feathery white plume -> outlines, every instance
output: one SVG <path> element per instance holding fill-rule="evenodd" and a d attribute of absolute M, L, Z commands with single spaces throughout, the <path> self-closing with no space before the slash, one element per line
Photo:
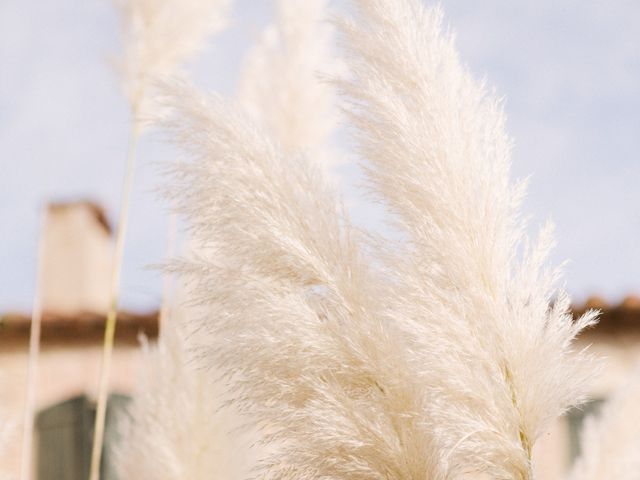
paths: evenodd
<path fill-rule="evenodd" d="M 144 349 L 144 368 L 126 418 L 121 427 L 121 439 L 114 449 L 115 465 L 122 480 L 152 479 L 157 480 L 197 480 L 214 479 L 229 480 L 245 478 L 252 465 L 252 455 L 243 432 L 238 431 L 239 423 L 230 410 L 223 407 L 222 387 L 212 381 L 211 372 L 197 367 L 191 359 L 184 326 L 180 308 L 174 308 L 172 317 L 165 324 L 157 347 L 146 345 Z"/>
<path fill-rule="evenodd" d="M 577 459 L 570 475 L 570 480 L 637 480 L 640 476 L 640 365 L 635 371 L 633 375 L 602 407 L 599 413 L 586 419 L 581 435 L 581 456 Z"/>
<path fill-rule="evenodd" d="M 356 127 L 356 137 L 372 189 L 386 202 L 398 226 L 408 239 L 406 251 L 387 255 L 390 273 L 395 273 L 391 310 L 399 321 L 422 331 L 427 387 L 432 399 L 426 418 L 436 437 L 448 476 L 483 472 L 496 479 L 531 479 L 531 448 L 549 421 L 580 400 L 592 368 L 588 356 L 572 352 L 572 339 L 595 319 L 591 312 L 575 322 L 568 313 L 569 301 L 562 292 L 549 306 L 558 273 L 542 267 L 552 242 L 550 229 L 545 229 L 535 247 L 524 247 L 524 222 L 517 216 L 524 186 L 509 183 L 510 145 L 504 131 L 504 117 L 500 106 L 459 62 L 451 34 L 441 32 L 441 10 L 425 8 L 418 0 L 354 0 L 355 20 L 340 22 L 352 77 L 339 83 L 351 104 L 350 115 Z M 520 247 L 526 252 L 517 260 Z"/>
<path fill-rule="evenodd" d="M 115 0 L 120 11 L 123 25 L 123 47 L 124 53 L 120 66 L 124 89 L 130 102 L 132 110 L 136 116 L 146 113 L 149 105 L 147 93 L 150 83 L 160 78 L 175 74 L 178 67 L 200 51 L 207 36 L 221 30 L 227 24 L 227 16 L 231 0 Z"/>
<path fill-rule="evenodd" d="M 240 81 L 238 96 L 243 106 L 281 145 L 287 155 L 305 150 L 305 155 L 328 169 L 333 165 L 335 156 L 327 150 L 327 141 L 336 123 L 334 86 L 321 80 L 320 75 L 334 74 L 339 68 L 332 51 L 332 29 L 325 17 L 327 13 L 327 0 L 277 0 L 277 22 L 268 26 L 262 34 L 259 43 L 249 52 Z"/>
<path fill-rule="evenodd" d="M 142 126 L 141 120 L 151 113 L 151 103 L 147 90 L 152 81 L 156 81 L 161 77 L 175 74 L 179 65 L 200 48 L 206 35 L 222 27 L 225 21 L 229 0 L 116 0 L 121 9 L 124 37 L 123 46 L 124 54 L 121 66 L 123 85 L 130 102 L 132 121 L 118 224 L 116 235 L 109 295 L 110 299 L 105 328 L 101 368 L 98 385 L 96 414 L 90 468 L 90 480 L 99 480 L 106 413 L 107 397 L 118 305 L 118 294 L 128 219 L 129 206 L 134 174 L 138 140 Z"/>
<path fill-rule="evenodd" d="M 203 357 L 228 375 L 233 400 L 264 429 L 267 440 L 278 449 L 262 466 L 267 479 L 322 478 L 379 479 L 439 478 L 429 431 L 421 421 L 425 403 L 431 402 L 420 385 L 420 361 L 414 359 L 410 340 L 377 312 L 385 310 L 378 296 L 378 284 L 360 256 L 348 221 L 311 161 L 284 155 L 260 129 L 217 97 L 203 98 L 182 85 L 170 89 L 167 100 L 174 113 L 162 121 L 176 142 L 192 155 L 194 161 L 177 167 L 169 194 L 176 199 L 178 210 L 187 217 L 193 243 L 206 253 L 182 262 L 181 271 L 189 286 L 189 300 L 200 304 L 205 312 L 197 322 L 199 329 L 212 333 L 202 341 Z"/>

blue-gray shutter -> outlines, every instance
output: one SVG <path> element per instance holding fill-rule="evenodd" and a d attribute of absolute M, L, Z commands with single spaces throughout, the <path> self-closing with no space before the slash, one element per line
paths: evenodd
<path fill-rule="evenodd" d="M 75 397 L 47 408 L 39 413 L 36 420 L 37 437 L 37 480 L 88 480 L 95 413 L 95 406 L 85 395 Z M 123 395 L 110 395 L 108 403 L 105 430 L 105 439 L 101 467 L 101 479 L 106 480 L 117 480 L 109 461 L 110 448 L 117 440 L 117 419 L 130 399 Z"/>

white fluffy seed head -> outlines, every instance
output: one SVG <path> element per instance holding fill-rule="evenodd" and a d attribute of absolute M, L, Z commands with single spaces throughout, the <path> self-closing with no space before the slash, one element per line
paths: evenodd
<path fill-rule="evenodd" d="M 151 102 L 148 90 L 156 80 L 176 74 L 179 67 L 202 49 L 208 36 L 221 30 L 226 26 L 231 0 L 115 0 L 121 15 L 123 44 L 123 55 L 118 65 L 124 89 L 135 117 L 145 117 L 150 114 Z"/>
<path fill-rule="evenodd" d="M 595 320 L 592 312 L 575 322 L 570 316 L 567 296 L 554 290 L 559 273 L 543 265 L 553 242 L 549 227 L 530 248 L 519 213 L 524 187 L 509 181 L 509 142 L 505 135 L 501 105 L 460 64 L 450 35 L 442 33 L 440 11 L 426 9 L 416 0 L 355 0 L 356 20 L 340 22 L 352 76 L 338 83 L 351 105 L 350 116 L 373 192 L 386 204 L 408 242 L 399 249 L 379 248 L 382 273 L 360 252 L 358 236 L 312 162 L 275 140 L 269 126 L 256 127 L 253 121 L 217 97 L 202 97 L 180 83 L 165 90 L 166 115 L 159 121 L 192 160 L 176 167 L 168 195 L 187 220 L 197 253 L 175 265 L 189 286 L 189 300 L 203 309 L 193 323 L 207 336 L 201 347 L 203 362 L 221 370 L 230 383 L 232 401 L 259 425 L 278 450 L 260 466 L 266 478 L 437 479 L 485 476 L 502 480 L 532 479 L 531 448 L 549 421 L 580 400 L 592 371 L 590 357 L 572 348 L 573 337 Z"/>
<path fill-rule="evenodd" d="M 176 200 L 176 209 L 187 217 L 191 238 L 199 253 L 176 265 L 189 287 L 189 299 L 202 307 L 203 314 L 195 321 L 201 331 L 209 332 L 202 349 L 202 360 L 222 370 L 230 380 L 233 402 L 266 431 L 266 439 L 278 447 L 263 464 L 261 472 L 266 478 L 439 479 L 437 451 L 433 449 L 430 429 L 422 422 L 426 404 L 431 401 L 419 380 L 422 367 L 409 335 L 386 319 L 380 277 L 368 267 L 357 247 L 356 234 L 313 162 L 287 155 L 247 118 L 218 98 L 204 98 L 179 85 L 168 91 L 166 103 L 173 113 L 161 122 L 192 157 L 192 162 L 177 166 L 169 195 Z"/>
<path fill-rule="evenodd" d="M 567 296 L 554 290 L 558 273 L 543 266 L 553 241 L 550 228 L 544 229 L 534 247 L 528 247 L 523 233 L 525 226 L 518 213 L 524 184 L 509 181 L 510 143 L 504 131 L 504 116 L 499 102 L 460 64 L 451 33 L 443 32 L 441 10 L 425 8 L 418 0 L 354 0 L 356 18 L 339 22 L 352 76 L 338 83 L 350 105 L 349 112 L 371 189 L 388 207 L 395 224 L 408 238 L 404 251 L 385 254 L 389 273 L 393 278 L 391 314 L 400 322 L 420 329 L 427 359 L 425 377 L 435 397 L 426 417 L 436 435 L 448 476 L 480 471 L 499 479 L 531 478 L 531 449 L 548 422 L 581 399 L 593 371 L 591 359 L 586 354 L 573 352 L 572 341 L 581 330 L 595 321 L 592 312 L 575 322 L 570 316 Z"/>
<path fill-rule="evenodd" d="M 327 19 L 327 0 L 277 0 L 277 20 L 264 29 L 258 44 L 248 53 L 239 85 L 238 97 L 245 110 L 277 140 L 288 155 L 304 151 L 307 158 L 318 163 L 328 170 L 336 163 L 335 154 L 328 147 L 329 138 L 336 126 L 337 118 L 334 87 L 322 78 L 336 73 L 340 66 L 332 47 L 333 31 Z"/>
<path fill-rule="evenodd" d="M 189 309 L 175 305 L 170 318 L 166 319 L 158 345 L 143 345 L 143 366 L 128 414 L 120 426 L 120 442 L 115 446 L 114 456 L 119 478 L 126 480 L 148 479 L 165 480 L 199 480 L 212 479 L 229 480 L 246 478 L 255 462 L 256 452 L 250 448 L 250 434 L 240 429 L 241 425 L 235 413 L 224 405 L 224 387 L 211 371 L 199 368 L 192 357 L 190 343 L 196 343 L 197 332 L 187 335 L 186 317 Z"/>

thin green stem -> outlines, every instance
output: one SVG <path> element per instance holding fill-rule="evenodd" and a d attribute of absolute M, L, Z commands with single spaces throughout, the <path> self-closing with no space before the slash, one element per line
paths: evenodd
<path fill-rule="evenodd" d="M 120 213 L 116 233 L 116 241 L 111 273 L 110 296 L 109 310 L 107 316 L 103 347 L 102 361 L 99 382 L 90 471 L 90 480 L 99 480 L 104 436 L 108 392 L 113 348 L 117 316 L 119 288 L 128 218 L 138 140 L 140 131 L 138 123 L 134 115 L 130 136 L 125 175 L 124 177 Z"/>

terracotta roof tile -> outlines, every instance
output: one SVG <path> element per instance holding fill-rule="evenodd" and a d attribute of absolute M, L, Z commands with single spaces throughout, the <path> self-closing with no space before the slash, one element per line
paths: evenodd
<path fill-rule="evenodd" d="M 67 343 L 98 343 L 102 341 L 105 322 L 105 316 L 90 313 L 80 313 L 73 316 L 63 316 L 52 314 L 43 314 L 42 329 L 42 342 Z M 601 310 L 600 322 L 588 333 L 603 334 L 614 334 L 634 332 L 640 333 L 640 296 L 630 295 L 618 304 L 609 304 L 602 297 L 592 296 L 582 305 L 572 306 L 573 313 L 576 317 L 591 309 Z M 153 340 L 158 334 L 158 312 L 136 313 L 121 311 L 118 316 L 118 324 L 116 330 L 116 342 L 135 344 L 141 332 Z M 9 313 L 0 316 L 0 344 L 21 342 L 28 339 L 30 327 L 30 317 L 26 315 Z"/>
<path fill-rule="evenodd" d="M 601 311 L 600 320 L 598 324 L 593 329 L 594 332 L 600 334 L 614 334 L 636 332 L 640 332 L 640 297 L 633 295 L 629 295 L 619 303 L 614 304 L 608 303 L 603 299 L 597 296 L 592 296 L 586 301 L 584 305 L 574 306 L 573 311 L 575 316 L 579 316 L 589 309 L 596 309 Z"/>
<path fill-rule="evenodd" d="M 93 313 L 80 313 L 72 316 L 63 316 L 52 314 L 44 314 L 42 319 L 41 336 L 42 343 L 101 343 L 104 335 L 105 316 Z M 139 334 L 143 334 L 152 339 L 158 336 L 158 312 L 136 313 L 121 311 L 118 315 L 118 321 L 116 329 L 116 343 L 137 344 Z M 28 315 L 9 313 L 0 316 L 0 344 L 7 344 L 23 342 L 29 337 L 31 320 Z"/>

